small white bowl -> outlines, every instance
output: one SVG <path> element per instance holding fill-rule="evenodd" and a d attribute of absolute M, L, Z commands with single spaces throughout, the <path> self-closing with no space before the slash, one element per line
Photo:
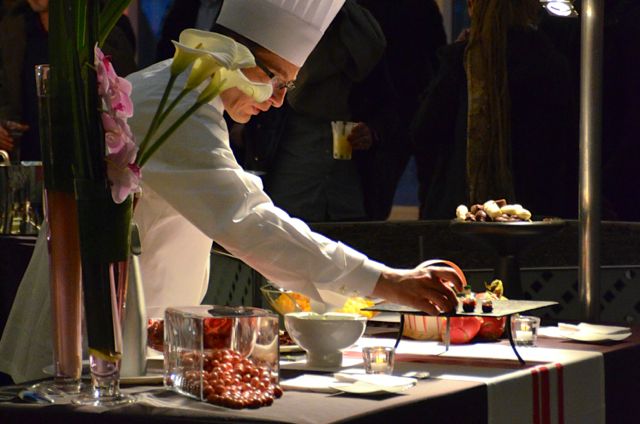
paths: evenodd
<path fill-rule="evenodd" d="M 307 352 L 307 365 L 311 367 L 330 368 L 340 367 L 342 363 L 342 351 L 355 344 L 364 332 L 367 321 L 366 317 L 356 314 L 331 312 L 324 314 L 319 314 L 312 312 L 297 312 L 284 315 L 285 326 L 291 338 L 302 348 Z"/>

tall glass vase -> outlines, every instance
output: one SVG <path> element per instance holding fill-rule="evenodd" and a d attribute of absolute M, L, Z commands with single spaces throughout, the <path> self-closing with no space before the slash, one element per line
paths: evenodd
<path fill-rule="evenodd" d="M 132 199 L 127 199 L 123 204 L 114 204 L 108 186 L 104 181 L 75 180 L 75 188 L 78 207 L 84 300 L 90 362 L 91 388 L 89 394 L 75 398 L 73 403 L 109 406 L 132 402 L 133 398 L 120 392 L 120 367 L 123 349 L 123 330 L 128 280 L 128 269 L 132 207 Z"/>
<path fill-rule="evenodd" d="M 99 405 L 113 405 L 133 402 L 133 398 L 120 392 L 120 370 L 123 348 L 122 330 L 124 323 L 126 295 L 128 284 L 128 260 L 105 264 L 97 264 L 93 271 L 97 276 L 108 274 L 108 293 L 111 303 L 111 318 L 115 343 L 112 352 L 107 352 L 102 349 L 89 348 L 91 382 L 90 393 L 77 399 L 76 403 Z M 98 319 L 105 319 L 104 315 Z M 109 311 L 100 311 L 107 314 Z M 91 314 L 97 311 L 87 312 Z"/>
<path fill-rule="evenodd" d="M 52 318 L 53 372 L 53 381 L 49 380 L 36 385 L 32 389 L 51 395 L 61 395 L 76 394 L 81 391 L 82 355 L 82 308 L 81 269 L 77 211 L 75 198 L 72 191 L 65 192 L 53 183 L 53 163 L 56 158 L 51 140 L 51 118 L 49 105 L 51 100 L 51 94 L 49 88 L 49 65 L 37 65 L 35 71 L 39 111 L 39 123 L 45 180 L 45 218 L 48 230 L 47 237 L 50 276 L 49 280 Z"/>

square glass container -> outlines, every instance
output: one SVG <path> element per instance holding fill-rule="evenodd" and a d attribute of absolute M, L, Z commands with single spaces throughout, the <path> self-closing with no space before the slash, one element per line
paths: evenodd
<path fill-rule="evenodd" d="M 279 386 L 278 316 L 273 313 L 259 308 L 200 305 L 201 306 L 167 308 L 164 321 L 164 380 L 165 386 L 186 396 L 216 404 L 236 408 L 265 406 L 281 395 Z"/>

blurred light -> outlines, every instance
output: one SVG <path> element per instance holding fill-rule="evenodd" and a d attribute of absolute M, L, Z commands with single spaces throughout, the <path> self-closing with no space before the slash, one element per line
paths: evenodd
<path fill-rule="evenodd" d="M 544 6 L 548 13 L 555 16 L 564 17 L 574 17 L 579 16 L 573 4 L 573 0 L 540 0 L 540 2 L 544 4 Z"/>

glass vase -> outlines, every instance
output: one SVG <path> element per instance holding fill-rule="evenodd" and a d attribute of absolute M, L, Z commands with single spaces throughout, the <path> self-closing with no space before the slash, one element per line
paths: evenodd
<path fill-rule="evenodd" d="M 133 402 L 133 398 L 120 392 L 120 368 L 123 350 L 123 331 L 129 274 L 128 264 L 130 255 L 131 237 L 132 198 L 120 204 L 113 203 L 107 181 L 77 179 L 74 181 L 76 198 L 78 205 L 78 217 L 82 267 L 82 283 L 90 362 L 91 386 L 88 394 L 74 399 L 74 403 L 107 406 Z"/>
<path fill-rule="evenodd" d="M 49 80 L 49 65 L 37 65 L 35 71 L 39 111 L 39 123 L 42 148 L 47 150 L 43 163 L 45 175 L 45 220 L 47 224 L 47 244 L 49 256 L 49 276 L 52 322 L 53 372 L 53 379 L 36 384 L 31 389 L 52 396 L 62 396 L 79 394 L 82 388 L 81 378 L 82 370 L 82 307 L 81 268 L 76 201 L 72 191 L 66 192 L 52 187 L 51 180 L 53 156 L 50 150 L 51 118 L 49 105 L 50 101 Z"/>
<path fill-rule="evenodd" d="M 95 264 L 92 271 L 97 277 L 108 276 L 106 290 L 111 303 L 110 317 L 103 315 L 100 319 L 110 321 L 112 325 L 114 345 L 110 348 L 92 348 L 90 343 L 89 354 L 89 368 L 91 376 L 91 386 L 88 393 L 73 400 L 76 404 L 89 404 L 97 406 L 112 406 L 134 402 L 133 397 L 123 394 L 120 389 L 120 370 L 123 348 L 123 342 L 122 331 L 124 323 L 126 296 L 128 284 L 128 260 L 110 263 Z M 88 315 L 95 315 L 95 311 L 87 311 Z"/>

